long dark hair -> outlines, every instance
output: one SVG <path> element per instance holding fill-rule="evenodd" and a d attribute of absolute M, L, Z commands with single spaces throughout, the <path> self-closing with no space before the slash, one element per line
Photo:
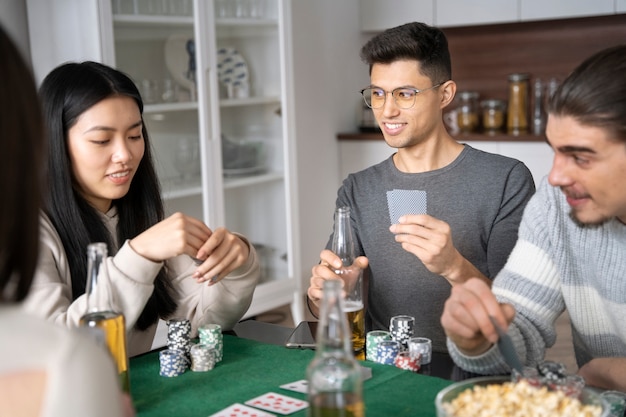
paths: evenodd
<path fill-rule="evenodd" d="M 44 132 L 40 107 L 32 74 L 15 45 L 4 30 L 0 26 L 0 131 L 0 146 L 2 150 L 0 161 L 0 194 L 4 200 L 0 205 L 0 301 L 22 301 L 29 291 L 37 264 L 39 241 L 39 213 L 41 205 L 43 183 L 42 172 L 45 151 Z"/>
<path fill-rule="evenodd" d="M 49 141 L 48 164 L 48 177 L 50 182 L 45 201 L 45 210 L 60 236 L 68 259 L 72 280 L 72 295 L 74 300 L 85 292 L 87 268 L 86 248 L 90 242 L 106 242 L 111 256 L 117 251 L 112 239 L 97 210 L 82 197 L 74 178 L 67 143 L 68 132 L 82 113 L 101 101 L 112 96 L 125 96 L 134 99 L 143 115 L 143 103 L 135 84 L 127 75 L 113 68 L 94 62 L 65 63 L 52 71 L 43 81 L 40 92 L 45 120 L 47 124 Z M 163 219 L 164 211 L 160 193 L 160 187 L 153 163 L 149 138 L 144 124 L 142 131 L 145 143 L 145 151 L 127 195 L 113 202 L 118 212 L 117 241 L 120 245 L 127 239 L 131 239 Z M 159 316 L 171 314 L 176 308 L 171 284 L 163 267 L 156 277 L 154 290 L 136 324 L 137 329 L 144 330 L 156 322 Z"/>

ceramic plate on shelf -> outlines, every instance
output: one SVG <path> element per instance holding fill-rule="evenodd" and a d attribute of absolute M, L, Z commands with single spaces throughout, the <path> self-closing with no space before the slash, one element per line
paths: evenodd
<path fill-rule="evenodd" d="M 164 52 L 166 66 L 172 77 L 176 83 L 188 90 L 194 89 L 194 84 L 187 76 L 189 65 L 190 56 L 187 50 L 187 42 L 194 39 L 190 36 L 179 34 L 174 34 L 165 41 Z"/>
<path fill-rule="evenodd" d="M 248 68 L 245 60 L 235 48 L 229 47 L 218 48 L 217 57 L 217 65 L 220 83 L 231 84 L 237 81 L 244 83 L 248 83 Z"/>
<path fill-rule="evenodd" d="M 259 166 L 244 168 L 223 168 L 223 175 L 226 177 L 237 177 L 246 176 L 264 173 L 267 169 L 267 167 L 263 165 Z"/>

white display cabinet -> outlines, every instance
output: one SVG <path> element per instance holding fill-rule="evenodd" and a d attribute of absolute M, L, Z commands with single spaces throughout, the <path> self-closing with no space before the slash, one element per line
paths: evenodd
<path fill-rule="evenodd" d="M 212 229 L 222 226 L 245 235 L 257 248 L 262 263 L 262 279 L 255 292 L 252 304 L 245 318 L 291 303 L 295 322 L 303 320 L 301 280 L 293 275 L 300 270 L 298 249 L 294 238 L 297 234 L 296 210 L 292 197 L 295 184 L 293 116 L 290 111 L 293 91 L 289 36 L 290 26 L 290 0 L 246 0 L 246 6 L 258 5 L 262 8 L 240 13 L 233 8 L 230 14 L 222 15 L 221 5 L 235 5 L 235 0 L 65 0 L 61 6 L 69 11 L 74 2 L 76 7 L 87 8 L 97 17 L 80 25 L 79 29 L 93 34 L 96 29 L 102 56 L 88 57 L 115 67 L 127 73 L 137 84 L 145 101 L 144 118 L 150 137 L 167 212 L 181 211 L 203 219 Z M 51 7 L 43 0 L 29 0 L 30 15 L 40 24 Z M 46 24 L 53 35 L 50 42 L 64 41 L 58 37 L 84 36 L 76 31 L 70 33 L 54 20 Z M 69 52 L 77 60 L 84 59 L 84 51 Z M 63 60 L 68 60 L 68 51 L 63 51 Z M 55 2 L 55 14 L 62 13 Z M 54 62 L 46 55 L 48 66 Z M 39 35 L 46 30 L 38 27 Z"/>

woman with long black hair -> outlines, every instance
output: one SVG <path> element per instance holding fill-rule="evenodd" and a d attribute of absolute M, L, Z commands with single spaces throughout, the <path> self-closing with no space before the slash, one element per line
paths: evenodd
<path fill-rule="evenodd" d="M 105 65 L 93 62 L 63 64 L 55 69 L 44 79 L 40 91 L 49 142 L 47 169 L 48 186 L 41 229 L 41 254 L 32 291 L 26 302 L 28 309 L 51 320 L 71 327 L 76 325 L 85 311 L 85 291 L 87 271 L 86 247 L 90 242 L 107 242 L 109 255 L 107 264 L 111 282 L 111 293 L 115 307 L 125 315 L 130 357 L 151 349 L 158 318 L 184 317 L 191 320 L 194 332 L 202 322 L 218 323 L 225 329 L 231 328 L 243 315 L 249 306 L 259 275 L 259 266 L 253 246 L 242 236 L 223 228 L 211 229 L 198 219 L 179 213 L 165 218 L 158 180 L 153 164 L 149 137 L 142 118 L 143 104 L 136 86 L 126 74 Z"/>

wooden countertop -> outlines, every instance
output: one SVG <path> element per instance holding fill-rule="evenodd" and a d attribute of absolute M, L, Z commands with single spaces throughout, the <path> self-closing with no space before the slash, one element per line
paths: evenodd
<path fill-rule="evenodd" d="M 459 141 L 482 141 L 505 142 L 545 142 L 545 135 L 539 135 L 541 136 L 527 134 L 518 136 L 508 135 L 504 133 L 492 135 L 477 133 L 472 133 L 468 134 L 460 134 L 454 137 Z M 341 141 L 358 140 L 384 140 L 381 132 L 346 132 L 337 134 L 337 139 Z"/>

